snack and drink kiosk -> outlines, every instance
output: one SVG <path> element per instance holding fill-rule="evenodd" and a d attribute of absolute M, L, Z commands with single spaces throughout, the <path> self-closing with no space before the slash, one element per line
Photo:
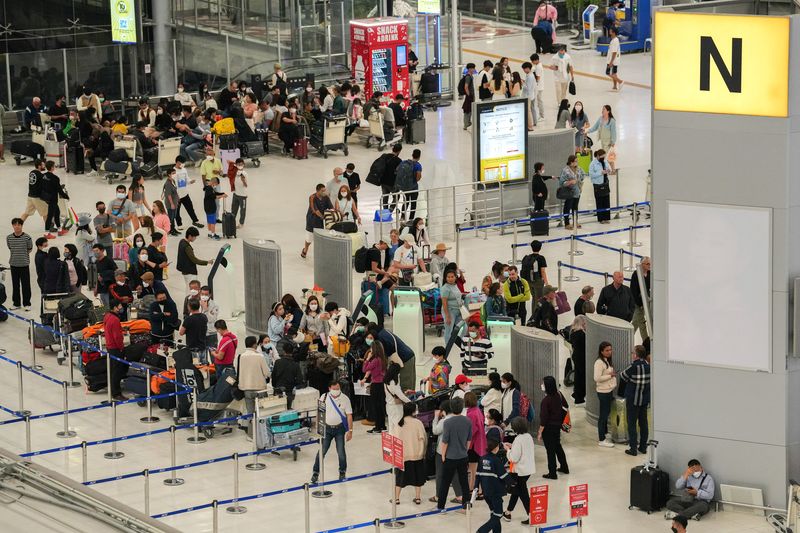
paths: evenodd
<path fill-rule="evenodd" d="M 369 99 L 378 90 L 394 100 L 396 94 L 402 94 L 408 99 L 410 94 L 410 85 L 408 65 L 408 24 L 406 19 L 394 17 L 380 17 L 376 18 L 354 20 L 350 21 L 351 53 L 351 61 L 353 76 L 362 87 L 365 99 Z"/>

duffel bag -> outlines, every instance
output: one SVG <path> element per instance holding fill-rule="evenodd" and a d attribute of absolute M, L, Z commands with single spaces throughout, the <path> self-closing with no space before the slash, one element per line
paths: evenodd
<path fill-rule="evenodd" d="M 68 320 L 88 319 L 89 311 L 93 306 L 92 301 L 80 292 L 62 299 L 58 303 L 58 310 L 62 317 Z"/>

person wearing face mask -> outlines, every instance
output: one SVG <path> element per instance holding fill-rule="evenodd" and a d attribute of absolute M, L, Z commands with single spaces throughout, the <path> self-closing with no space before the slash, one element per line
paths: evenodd
<path fill-rule="evenodd" d="M 504 423 L 507 428 L 511 425 L 512 420 L 517 417 L 521 417 L 530 422 L 534 417 L 534 408 L 527 396 L 521 390 L 521 386 L 510 372 L 506 372 L 501 375 L 501 389 L 503 390 L 501 406 L 501 414 L 503 417 Z"/>
<path fill-rule="evenodd" d="M 277 349 L 279 356 L 272 369 L 272 382 L 273 388 L 277 391 L 283 391 L 287 399 L 287 409 L 291 409 L 294 396 L 294 389 L 302 386 L 304 382 L 301 368 L 294 355 L 296 344 L 288 339 L 283 339 L 277 343 Z"/>
<path fill-rule="evenodd" d="M 381 342 L 375 342 L 375 337 L 370 333 L 366 333 L 365 342 L 367 349 L 362 367 L 364 374 L 363 378 L 358 381 L 362 384 L 369 383 L 369 396 L 371 417 L 374 422 L 374 427 L 367 433 L 379 434 L 386 429 L 386 420 L 384 379 L 388 364 Z"/>
<path fill-rule="evenodd" d="M 463 399 L 465 394 L 470 391 L 470 384 L 473 380 L 463 374 L 459 374 L 455 380 L 455 388 L 450 398 L 459 398 Z"/>
<path fill-rule="evenodd" d="M 610 207 L 610 191 L 609 176 L 610 168 L 606 161 L 606 152 L 602 148 L 594 152 L 594 158 L 589 167 L 589 174 L 593 187 L 597 213 L 596 212 L 597 220 L 602 224 L 609 224 L 611 216 Z"/>
<path fill-rule="evenodd" d="M 192 108 L 196 106 L 196 103 L 191 93 L 186 92 L 184 83 L 179 82 L 177 86 L 177 91 L 174 95 L 174 100 L 178 101 L 183 106 L 188 106 Z"/>
<path fill-rule="evenodd" d="M 132 237 L 131 241 L 131 245 L 128 252 L 127 262 L 132 266 L 136 264 L 138 260 L 140 252 L 143 250 L 146 250 L 146 246 L 145 239 L 143 234 L 137 233 Z"/>
<path fill-rule="evenodd" d="M 189 227 L 185 233 L 185 238 L 181 239 L 178 245 L 176 268 L 183 276 L 187 283 L 198 276 L 197 266 L 207 266 L 211 261 L 197 258 L 194 252 L 193 243 L 199 236 L 199 230 L 195 227 Z"/>
<path fill-rule="evenodd" d="M 292 322 L 293 316 L 286 313 L 285 306 L 280 302 L 273 303 L 271 314 L 268 320 L 267 332 L 268 342 L 273 351 L 276 351 L 278 343 L 285 338 L 286 333 Z M 272 367 L 275 361 L 274 358 L 269 358 L 269 366 Z"/>
<path fill-rule="evenodd" d="M 169 300 L 172 300 L 168 290 L 162 281 L 155 279 L 153 272 L 146 272 L 141 275 L 141 290 L 138 296 L 142 298 L 148 295 L 154 296 L 160 292 L 164 292 Z M 179 316 L 176 312 L 175 316 Z"/>
<path fill-rule="evenodd" d="M 108 290 L 110 299 L 115 300 L 121 303 L 122 309 L 120 313 L 118 313 L 121 319 L 127 320 L 128 314 L 128 309 L 133 300 L 133 291 L 129 283 L 125 271 L 121 270 L 116 270 L 114 274 L 114 282 L 110 284 Z"/>
<path fill-rule="evenodd" d="M 146 249 L 149 263 L 154 265 L 151 269 L 156 280 L 161 281 L 164 279 L 164 273 L 169 264 L 167 257 L 164 251 L 166 247 L 164 241 L 164 235 L 157 231 L 152 234 L 152 240 L 150 245 L 148 245 Z"/>
<path fill-rule="evenodd" d="M 688 521 L 685 517 L 678 515 L 672 519 L 671 529 L 672 533 L 686 533 L 688 525 Z"/>
<path fill-rule="evenodd" d="M 361 225 L 361 219 L 356 204 L 353 200 L 348 185 L 342 185 L 338 191 L 338 196 L 334 202 L 334 209 L 341 214 L 342 221 L 357 222 L 358 225 Z"/>
<path fill-rule="evenodd" d="M 127 372 L 127 365 L 117 359 L 124 359 L 124 338 L 121 323 L 121 317 L 124 304 L 116 300 L 110 300 L 108 304 L 109 311 L 105 313 L 103 320 L 103 329 L 106 349 L 110 355 L 116 358 L 111 360 L 110 364 L 111 368 L 110 382 L 108 385 L 112 396 L 112 400 L 119 401 L 124 401 L 128 399 L 121 394 L 120 381 Z"/>
<path fill-rule="evenodd" d="M 240 158 L 229 164 L 228 175 L 231 190 L 233 194 L 231 209 L 234 218 L 239 214 L 239 222 L 236 228 L 241 228 L 245 222 L 247 203 L 248 173 L 244 170 L 245 166 L 244 159 Z"/>
<path fill-rule="evenodd" d="M 342 358 L 349 350 L 347 343 L 347 336 L 350 313 L 347 309 L 339 307 L 337 303 L 331 301 L 326 303 L 323 318 L 327 314 L 328 333 L 330 340 L 329 347 L 329 352 Z"/>
<path fill-rule="evenodd" d="M 95 242 L 95 235 L 91 228 L 92 218 L 89 213 L 78 213 L 78 221 L 76 225 L 75 242 L 78 251 L 77 256 L 86 265 L 93 261 L 92 246 Z"/>
<path fill-rule="evenodd" d="M 574 222 L 579 229 L 581 226 L 577 220 L 578 205 L 580 200 L 582 183 L 585 176 L 584 172 L 578 165 L 577 157 L 573 154 L 568 156 L 566 165 L 562 170 L 559 179 L 559 189 L 564 189 L 567 193 L 568 197 L 564 199 L 563 211 L 564 229 L 571 230 L 574 228 L 570 222 L 570 215 L 574 215 L 575 219 Z"/>
<path fill-rule="evenodd" d="M 161 344 L 173 345 L 174 337 L 175 333 L 181 325 L 176 304 L 169 296 L 165 289 L 160 289 L 155 291 L 155 300 L 150 306 L 149 313 L 150 311 L 149 319 L 151 326 L 151 335 L 154 343 Z"/>
<path fill-rule="evenodd" d="M 589 119 L 583 108 L 582 102 L 576 101 L 574 105 L 570 117 L 571 126 L 576 129 L 575 138 L 575 147 L 576 152 L 582 151 L 585 147 L 585 140 L 586 138 L 585 131 L 589 126 Z"/>
<path fill-rule="evenodd" d="M 679 517 L 698 520 L 710 510 L 710 502 L 713 498 L 715 493 L 715 481 L 712 476 L 705 471 L 699 460 L 691 458 L 685 471 L 675 482 L 675 489 L 680 493 L 670 497 L 666 504 L 668 510 L 664 516 L 668 520 Z"/>
<path fill-rule="evenodd" d="M 136 214 L 136 208 L 134 202 L 129 200 L 125 185 L 118 185 L 116 188 L 116 195 L 114 199 L 108 203 L 108 211 L 113 218 L 115 234 L 116 238 L 122 238 L 130 236 L 133 232 L 133 225 L 132 221 Z"/>
<path fill-rule="evenodd" d="M 142 245 L 138 250 L 137 258 L 135 262 L 132 262 L 128 270 L 128 278 L 131 286 L 138 294 L 142 289 L 142 276 L 146 273 L 153 273 L 156 265 L 153 261 L 150 260 L 147 248 L 143 247 L 143 240 Z"/>
<path fill-rule="evenodd" d="M 387 427 L 390 432 L 396 431 L 398 422 L 402 419 L 403 408 L 403 404 L 412 402 L 401 385 L 400 378 L 401 365 L 390 360 L 384 376 L 383 384 L 385 390 Z M 407 393 L 414 393 L 410 389 Z"/>
<path fill-rule="evenodd" d="M 211 290 L 209 286 L 203 286 L 200 288 L 199 299 L 200 309 L 201 313 L 205 315 L 207 320 L 206 341 L 206 345 L 210 348 L 217 346 L 218 339 L 216 330 L 214 329 L 214 325 L 217 321 L 219 317 L 219 305 L 212 299 Z"/>
<path fill-rule="evenodd" d="M 609 435 L 607 436 L 608 428 L 608 424 L 614 392 L 617 388 L 617 374 L 611 362 L 613 350 L 611 343 L 604 341 L 600 343 L 598 350 L 598 355 L 593 367 L 593 373 L 599 404 L 599 412 L 597 425 L 598 435 L 598 445 L 602 447 L 613 448 L 614 444 Z"/>
<path fill-rule="evenodd" d="M 466 410 L 466 416 L 470 421 L 472 425 L 472 437 L 468 451 L 468 458 L 469 488 L 471 494 L 475 487 L 476 475 L 480 458 L 486 454 L 486 441 L 485 418 L 484 414 L 478 406 L 478 401 L 476 393 L 469 390 L 464 397 L 464 403 Z"/>
<path fill-rule="evenodd" d="M 359 174 L 355 170 L 355 165 L 352 163 L 348 163 L 345 168 L 344 174 L 343 174 L 347 182 L 353 202 L 357 205 L 358 199 L 357 194 L 360 189 L 361 184 L 361 180 Z"/>
<path fill-rule="evenodd" d="M 321 344 L 322 347 L 327 346 L 328 342 L 328 326 L 327 316 L 322 313 L 319 304 L 319 300 L 315 295 L 308 296 L 306 308 L 300 323 L 299 330 L 304 333 L 308 342 Z"/>
<path fill-rule="evenodd" d="M 428 236 L 426 228 L 425 220 L 422 218 L 415 218 L 412 223 L 413 235 L 416 245 L 420 247 L 425 246 L 430 246 L 430 242 Z"/>
<path fill-rule="evenodd" d="M 280 63 L 275 63 L 273 67 L 274 71 L 271 77 L 270 84 L 271 87 L 280 89 L 280 94 L 285 96 L 286 92 L 287 76 L 285 72 L 284 72 Z"/>
<path fill-rule="evenodd" d="M 565 454 L 560 439 L 563 421 L 568 413 L 569 406 L 563 395 L 559 392 L 555 378 L 551 376 L 544 376 L 541 388 L 545 395 L 541 402 L 539 422 L 538 440 L 544 443 L 547 452 L 548 468 L 548 473 L 542 477 L 553 480 L 557 479 L 557 472 L 568 474 L 569 470 Z"/>
<path fill-rule="evenodd" d="M 193 299 L 198 299 L 199 297 L 201 286 L 201 282 L 196 279 L 192 279 L 188 284 L 188 288 L 187 293 L 184 299 L 183 306 L 183 317 L 186 318 L 189 314 L 189 301 Z"/>
<path fill-rule="evenodd" d="M 102 116 L 102 105 L 97 94 L 93 93 L 90 87 L 84 86 L 81 91 L 81 95 L 76 98 L 76 107 L 77 111 L 82 112 L 91 107 L 95 109 L 96 115 L 98 117 Z"/>
<path fill-rule="evenodd" d="M 429 376 L 425 380 L 428 386 L 429 394 L 434 394 L 441 391 L 447 390 L 450 386 L 449 379 L 452 367 L 446 358 L 445 348 L 442 346 L 433 347 L 432 356 L 434 362 Z"/>
<path fill-rule="evenodd" d="M 201 311 L 199 298 L 193 298 L 188 301 L 189 314 L 184 320 L 178 332 L 179 336 L 185 336 L 186 344 L 187 348 L 192 352 L 193 358 L 200 359 L 205 365 L 208 361 L 207 329 L 208 323 L 207 318 Z M 212 348 L 217 347 L 215 343 Z"/>
<path fill-rule="evenodd" d="M 299 329 L 300 323 L 302 319 L 303 312 L 293 295 L 287 293 L 280 300 L 284 307 L 286 315 L 292 315 L 291 325 L 287 333 L 290 337 L 295 335 Z"/>
<path fill-rule="evenodd" d="M 566 97 L 569 84 L 574 80 L 574 72 L 571 55 L 567 54 L 565 45 L 559 45 L 558 53 L 554 55 L 551 64 L 545 68 L 555 71 L 555 89 L 556 101 L 560 102 Z"/>
<path fill-rule="evenodd" d="M 326 190 L 330 193 L 334 194 L 338 194 L 342 186 L 349 186 L 348 181 L 344 175 L 344 171 L 341 167 L 337 167 L 333 169 L 333 177 L 326 185 Z"/>
<path fill-rule="evenodd" d="M 288 105 L 287 112 L 281 114 L 281 123 L 279 127 L 278 136 L 284 143 L 283 154 L 288 155 L 292 153 L 296 141 L 300 140 L 299 120 L 296 101 L 292 100 Z"/>
<path fill-rule="evenodd" d="M 74 293 L 81 293 L 81 287 L 87 284 L 87 270 L 84 264 L 78 256 L 78 252 L 77 247 L 73 244 L 65 244 L 63 254 L 64 262 L 67 267 L 69 282 L 69 292 Z"/>
<path fill-rule="evenodd" d="M 42 292 L 43 295 L 63 293 L 69 292 L 70 281 L 66 264 L 61 259 L 61 255 L 57 247 L 52 247 L 47 250 L 47 257 L 44 262 L 44 282 Z"/>
<path fill-rule="evenodd" d="M 529 431 L 529 424 L 527 419 L 520 415 L 506 422 L 516 436 L 513 441 L 504 443 L 508 461 L 513 464 L 512 475 L 516 477 L 516 482 L 507 506 L 502 518 L 507 522 L 511 522 L 511 514 L 516 506 L 517 500 L 522 503 L 526 517 L 530 515 L 530 499 L 527 484 L 528 479 L 536 472 L 535 457 L 535 447 L 533 438 Z M 526 518 L 520 523 L 527 526 L 530 519 Z"/>
<path fill-rule="evenodd" d="M 92 248 L 95 258 L 95 262 L 98 280 L 95 285 L 94 295 L 99 297 L 104 306 L 108 307 L 110 299 L 109 296 L 109 286 L 114 283 L 115 273 L 117 269 L 115 261 L 107 255 L 105 246 L 97 242 Z"/>
<path fill-rule="evenodd" d="M 215 157 L 213 146 L 207 146 L 205 152 L 205 159 L 200 166 L 200 171 L 203 182 L 204 185 L 209 183 L 213 178 L 220 178 L 223 173 L 223 169 L 221 160 Z"/>
<path fill-rule="evenodd" d="M 469 321 L 466 336 L 460 338 L 456 341 L 460 346 L 461 350 L 460 354 L 463 374 L 469 376 L 484 376 L 487 374 L 488 362 L 493 356 L 493 349 L 491 340 L 483 335 L 481 328 L 481 324 L 475 321 Z"/>
<path fill-rule="evenodd" d="M 301 258 L 305 259 L 312 242 L 314 229 L 320 229 L 324 228 L 324 214 L 325 210 L 334 209 L 330 199 L 325 185 L 321 183 L 316 185 L 314 194 L 310 195 L 308 208 L 306 216 L 306 227 L 305 225 L 306 234 L 304 246 L 301 252 Z"/>
<path fill-rule="evenodd" d="M 234 366 L 237 378 L 237 386 L 244 394 L 245 405 L 247 413 L 254 415 L 257 398 L 257 392 L 265 389 L 270 380 L 270 370 L 257 348 L 257 337 L 248 335 L 245 339 L 245 350 L 234 358 Z M 247 425 L 247 434 L 250 440 L 253 436 L 253 429 L 258 422 L 253 415 L 253 422 Z"/>
<path fill-rule="evenodd" d="M 521 325 L 525 325 L 527 314 L 526 302 L 531 299 L 531 292 L 528 282 L 520 277 L 516 265 L 510 265 L 508 268 L 508 278 L 503 285 L 503 292 L 506 302 L 507 312 L 508 316 L 514 319 L 519 318 Z"/>
<path fill-rule="evenodd" d="M 341 392 L 341 387 L 338 381 L 331 381 L 327 392 L 320 397 L 319 401 L 325 404 L 325 437 L 322 444 L 322 460 L 330 447 L 332 441 L 336 442 L 338 461 L 339 480 L 346 479 L 347 461 L 345 443 L 351 441 L 353 433 L 352 406 L 349 398 Z M 317 454 L 312 472 L 311 483 L 314 484 L 318 481 L 320 465 L 319 464 L 320 454 Z"/>

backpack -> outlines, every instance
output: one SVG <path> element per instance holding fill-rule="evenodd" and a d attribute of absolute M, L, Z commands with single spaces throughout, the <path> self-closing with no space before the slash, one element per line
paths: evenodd
<path fill-rule="evenodd" d="M 359 273 L 364 273 L 368 271 L 370 266 L 369 255 L 369 251 L 366 247 L 362 247 L 355 251 L 353 264 L 356 272 Z"/>
<path fill-rule="evenodd" d="M 234 123 L 233 118 L 228 117 L 216 122 L 212 128 L 212 132 L 218 135 L 228 135 L 236 133 L 236 131 Z"/>
<path fill-rule="evenodd" d="M 278 87 L 281 95 L 285 96 L 287 92 L 287 84 L 283 77 L 279 76 L 276 76 L 276 80 L 274 85 L 273 88 Z"/>
<path fill-rule="evenodd" d="M 520 390 L 520 397 L 519 404 L 520 416 L 523 416 L 528 422 L 532 422 L 534 418 L 534 414 L 529 397 L 524 393 Z"/>
<path fill-rule="evenodd" d="M 466 84 L 470 76 L 468 75 L 464 75 L 460 80 L 457 86 L 458 95 L 461 96 L 466 96 Z"/>
<path fill-rule="evenodd" d="M 384 154 L 377 158 L 372 164 L 369 172 L 365 180 L 366 182 L 376 186 L 380 186 L 385 172 L 386 166 L 386 159 Z"/>
<path fill-rule="evenodd" d="M 396 179 L 395 186 L 398 191 L 409 191 L 414 189 L 416 182 L 414 174 L 414 164 L 412 160 L 405 160 L 399 164 L 395 172 Z"/>

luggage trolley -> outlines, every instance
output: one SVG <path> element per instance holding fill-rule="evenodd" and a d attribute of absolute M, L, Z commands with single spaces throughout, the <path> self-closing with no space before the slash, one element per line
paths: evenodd
<path fill-rule="evenodd" d="M 387 144 L 393 144 L 397 133 L 394 126 L 393 113 L 391 109 L 387 107 L 383 107 L 371 113 L 368 120 L 369 124 L 369 135 L 366 142 L 366 148 L 372 147 L 373 138 L 377 141 L 378 150 L 383 151 Z"/>
<path fill-rule="evenodd" d="M 174 166 L 175 160 L 180 154 L 180 150 L 182 141 L 181 137 L 173 137 L 165 139 L 159 139 L 158 144 L 157 166 L 158 170 L 154 175 L 159 179 L 163 179 L 162 169 L 164 171 Z"/>
<path fill-rule="evenodd" d="M 346 138 L 345 134 L 348 122 L 347 115 L 326 115 L 323 115 L 322 123 L 313 125 L 311 129 L 310 143 L 317 149 L 317 153 L 322 155 L 327 160 L 329 150 L 342 150 L 345 156 L 349 155 L 349 150 L 346 142 Z"/>
<path fill-rule="evenodd" d="M 123 179 L 132 175 L 139 167 L 140 158 L 138 156 L 142 153 L 137 139 L 133 136 L 125 136 L 114 141 L 114 149 L 125 149 L 129 160 L 117 163 L 112 162 L 107 159 L 101 163 L 101 170 L 107 172 L 105 179 L 110 184 L 116 179 Z"/>

